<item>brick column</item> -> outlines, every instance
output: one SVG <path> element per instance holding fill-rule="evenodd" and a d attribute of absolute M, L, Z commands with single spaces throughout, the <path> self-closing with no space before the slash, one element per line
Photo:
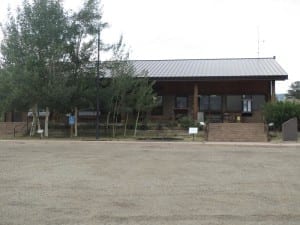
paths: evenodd
<path fill-rule="evenodd" d="M 197 120 L 199 107 L 198 100 L 198 85 L 196 82 L 194 85 L 193 106 L 193 119 L 196 121 Z"/>

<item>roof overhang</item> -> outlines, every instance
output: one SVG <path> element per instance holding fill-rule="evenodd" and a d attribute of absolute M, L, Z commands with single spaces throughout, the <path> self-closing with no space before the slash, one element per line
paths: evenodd
<path fill-rule="evenodd" d="M 242 80 L 246 81 L 261 80 L 268 80 L 266 81 L 275 80 L 281 81 L 289 79 L 288 78 L 288 75 L 284 75 L 280 76 L 276 75 L 277 76 L 238 76 L 240 77 L 233 76 L 229 76 L 223 77 L 225 76 L 203 77 L 152 77 L 148 77 L 149 79 L 159 81 L 195 81 L 193 82 L 200 81 L 233 81 Z"/>

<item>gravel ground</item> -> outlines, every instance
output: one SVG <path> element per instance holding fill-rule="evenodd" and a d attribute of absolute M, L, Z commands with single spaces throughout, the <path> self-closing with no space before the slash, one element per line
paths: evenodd
<path fill-rule="evenodd" d="M 243 224 L 252 225 L 275 225 L 300 224 L 300 146 L 268 146 L 210 145 L 199 143 L 115 142 L 51 141 L 37 140 L 35 141 L 0 141 L 0 225 L 17 224 L 26 225 L 59 224 L 57 225 L 96 224 L 118 225 L 126 224 L 141 225 L 156 224 L 163 225 L 222 224 L 239 225 Z"/>

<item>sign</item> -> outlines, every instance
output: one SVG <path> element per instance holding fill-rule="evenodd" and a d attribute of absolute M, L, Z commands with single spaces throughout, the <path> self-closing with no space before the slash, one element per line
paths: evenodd
<path fill-rule="evenodd" d="M 196 127 L 190 127 L 189 130 L 189 134 L 197 134 L 198 132 L 198 128 Z"/>
<path fill-rule="evenodd" d="M 70 115 L 69 118 L 69 125 L 74 125 L 75 123 L 75 116 Z"/>

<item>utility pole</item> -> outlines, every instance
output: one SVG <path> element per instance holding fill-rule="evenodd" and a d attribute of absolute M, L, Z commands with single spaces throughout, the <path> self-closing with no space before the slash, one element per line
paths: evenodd
<path fill-rule="evenodd" d="M 99 98 L 100 79 L 100 26 L 99 24 L 98 31 L 98 40 L 97 57 L 97 68 L 96 85 L 96 119 L 96 139 L 99 139 L 100 135 L 99 122 L 100 113 Z"/>

